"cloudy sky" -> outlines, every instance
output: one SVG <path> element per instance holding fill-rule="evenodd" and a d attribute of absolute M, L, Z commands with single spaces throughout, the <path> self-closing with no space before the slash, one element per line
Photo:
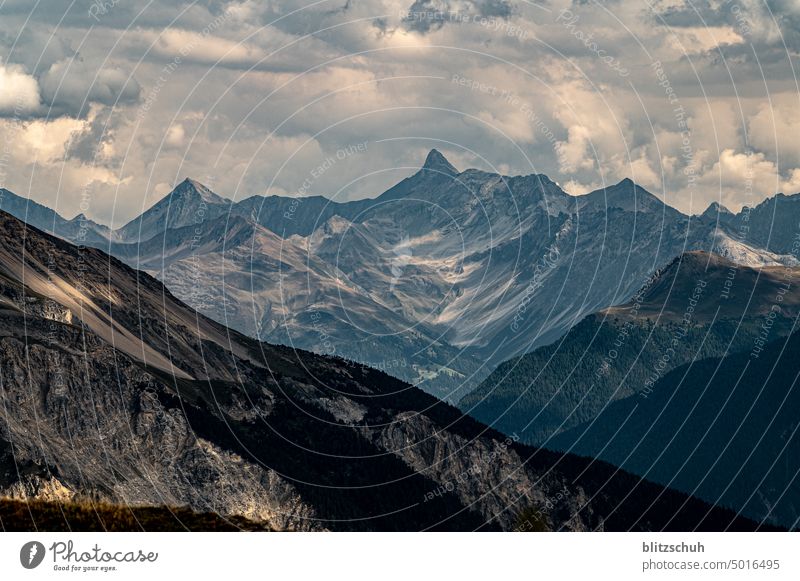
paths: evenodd
<path fill-rule="evenodd" d="M 800 40 L 800 0 L 605 1 L 419 0 L 268 0 L 262 1 L 0 0 L 0 185 L 53 207 L 69 218 L 84 210 L 92 218 L 118 227 L 160 198 L 187 175 L 227 197 L 241 199 L 254 194 L 323 195 L 345 200 L 376 195 L 418 167 L 431 147 L 439 148 L 458 168 L 477 167 L 509 174 L 545 173 L 575 195 L 630 177 L 683 211 L 700 212 L 713 200 L 735 209 L 779 192 L 800 193 L 800 93 L 795 71 Z"/>

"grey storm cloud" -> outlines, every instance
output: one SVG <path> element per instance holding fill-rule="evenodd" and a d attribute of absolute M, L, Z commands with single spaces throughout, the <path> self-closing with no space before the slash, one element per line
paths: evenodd
<path fill-rule="evenodd" d="M 51 29 L 29 26 L 24 28 L 20 26 L 10 31 L 0 27 L 0 52 L 7 60 L 23 65 L 25 69 L 35 76 L 47 71 L 54 63 L 69 58 L 74 57 L 76 53 L 70 40 L 63 35 L 55 35 Z"/>
<path fill-rule="evenodd" d="M 653 25 L 674 31 L 703 28 L 728 27 L 742 38 L 742 43 L 721 44 L 709 50 L 707 54 L 691 58 L 693 66 L 702 68 L 705 82 L 730 84 L 731 78 L 736 86 L 735 93 L 744 96 L 763 89 L 763 80 L 773 82 L 773 90 L 791 89 L 795 80 L 788 63 L 800 49 L 800 4 L 791 0 L 728 0 L 721 2 L 711 2 L 700 0 L 656 11 L 648 16 Z M 761 84 L 747 82 L 760 79 Z M 731 84 L 729 94 L 735 91 Z"/>
<path fill-rule="evenodd" d="M 782 33 L 783 40 L 789 48 L 795 51 L 800 50 L 800 3 L 793 0 L 767 0 L 766 4 L 771 14 L 775 19 Z"/>
<path fill-rule="evenodd" d="M 771 46 L 782 47 L 784 43 L 792 50 L 800 49 L 800 4 L 793 0 L 728 0 L 721 2 L 710 2 L 706 0 L 699 0 L 680 5 L 671 5 L 665 9 L 656 11 L 653 17 L 654 23 L 666 25 L 670 27 L 729 26 L 743 36 L 749 43 L 759 47 Z"/>
<path fill-rule="evenodd" d="M 39 79 L 44 106 L 55 116 L 62 114 L 74 117 L 84 117 L 93 104 L 116 106 L 132 104 L 138 102 L 141 92 L 140 84 L 131 76 L 119 68 L 103 68 L 97 69 L 80 60 L 70 59 L 53 64 L 50 69 Z"/>
<path fill-rule="evenodd" d="M 0 6 L 0 15 L 5 18 L 18 18 L 62 29 L 67 28 L 81 28 L 86 29 L 99 26 L 118 29 L 126 29 L 136 26 L 164 26 L 179 16 L 188 22 L 197 25 L 210 15 L 221 10 L 229 3 L 221 1 L 163 0 L 149 3 L 144 11 L 142 3 L 124 0 L 50 0 L 35 2 L 28 0 L 5 0 Z"/>
<path fill-rule="evenodd" d="M 456 4 L 447 0 L 415 0 L 402 20 L 406 28 L 421 33 L 425 33 L 441 29 L 446 23 L 457 23 L 471 17 L 486 18 L 495 18 L 508 19 L 512 14 L 512 5 L 505 0 L 472 0 Z"/>
<path fill-rule="evenodd" d="M 102 107 L 81 130 L 73 132 L 66 152 L 68 158 L 88 164 L 107 164 L 112 161 L 104 158 L 102 152 L 104 146 L 113 143 L 114 131 L 121 121 L 119 117 L 113 115 L 111 107 Z"/>
<path fill-rule="evenodd" d="M 131 76 L 132 66 L 123 68 L 109 59 L 108 49 L 97 35 L 92 36 L 91 23 L 86 20 L 86 5 L 81 6 L 82 19 L 75 19 L 83 28 L 72 28 L 63 23 L 61 28 L 54 27 L 52 21 L 59 8 L 77 10 L 73 4 L 54 2 L 33 4 L 27 3 L 6 3 L 0 6 L 0 22 L 6 26 L 0 26 L 0 64 L 5 63 L 5 79 L 13 72 L 17 81 L 16 88 L 25 90 L 28 104 L 22 111 L 17 107 L 13 112 L 0 107 L 0 117 L 31 118 L 55 118 L 62 117 L 85 118 L 93 105 L 129 105 L 138 101 L 142 89 L 136 79 Z M 33 107 L 34 93 L 38 104 Z M 75 48 L 82 45 L 80 52 Z"/>
<path fill-rule="evenodd" d="M 26 119 L 67 117 L 86 118 L 93 105 L 122 106 L 138 103 L 141 93 L 141 87 L 135 79 L 118 68 L 105 68 L 93 71 L 82 62 L 70 60 L 54 63 L 44 74 L 38 77 L 28 74 L 25 67 L 12 63 L 0 66 L 0 81 L 9 85 L 5 89 L 13 93 L 0 97 L 0 118 Z"/>

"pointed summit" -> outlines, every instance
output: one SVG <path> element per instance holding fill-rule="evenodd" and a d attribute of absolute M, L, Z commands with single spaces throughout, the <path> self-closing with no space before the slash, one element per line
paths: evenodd
<path fill-rule="evenodd" d="M 208 204 L 228 204 L 226 200 L 212 191 L 207 187 L 201 183 L 193 179 L 187 177 L 177 186 L 162 201 L 166 200 L 174 203 L 175 197 L 182 197 L 197 198 Z"/>
<path fill-rule="evenodd" d="M 460 172 L 445 158 L 443 154 L 436 149 L 432 149 L 428 154 L 421 170 L 427 170 L 434 172 L 451 176 L 457 175 Z"/>
<path fill-rule="evenodd" d="M 584 208 L 590 206 L 608 209 L 616 208 L 628 211 L 644 212 L 663 211 L 677 214 L 678 212 L 669 206 L 665 205 L 659 198 L 642 187 L 629 178 L 625 178 L 618 183 L 602 188 L 578 197 L 580 207 Z"/>
<path fill-rule="evenodd" d="M 428 153 L 422 168 L 411 176 L 403 180 L 376 198 L 382 201 L 401 199 L 415 192 L 429 191 L 432 186 L 440 186 L 460 173 L 438 150 L 433 149 Z"/>
<path fill-rule="evenodd" d="M 722 205 L 715 201 L 711 203 L 707 209 L 700 216 L 716 219 L 718 216 L 722 218 L 727 217 L 734 216 L 735 214 L 723 205 Z"/>
<path fill-rule="evenodd" d="M 132 241 L 144 241 L 167 230 L 192 225 L 197 225 L 203 222 L 217 217 L 229 211 L 231 206 L 232 202 L 218 195 L 196 180 L 186 178 L 171 191 L 142 214 L 121 228 L 118 232 L 121 239 Z"/>

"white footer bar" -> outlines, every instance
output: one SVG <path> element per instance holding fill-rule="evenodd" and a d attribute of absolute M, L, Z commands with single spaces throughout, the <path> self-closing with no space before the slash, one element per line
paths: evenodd
<path fill-rule="evenodd" d="M 319 533 L 0 533 L 0 579 L 168 579 L 172 574 L 177 579 L 314 579 L 358 581 L 363 580 L 471 580 L 566 579 L 595 578 L 620 580 L 637 579 L 799 579 L 800 537 L 793 533 L 636 534 L 598 533 L 483 533 L 479 534 L 437 533 L 413 534 L 363 533 L 341 534 Z"/>

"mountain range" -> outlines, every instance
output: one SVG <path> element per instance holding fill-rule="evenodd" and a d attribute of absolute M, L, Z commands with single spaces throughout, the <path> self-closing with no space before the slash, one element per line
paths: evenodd
<path fill-rule="evenodd" d="M 680 256 L 654 274 L 629 302 L 602 310 L 586 317 L 557 342 L 504 362 L 476 389 L 461 400 L 458 406 L 478 419 L 506 433 L 516 432 L 524 442 L 545 445 L 558 433 L 592 419 L 611 402 L 628 397 L 646 395 L 656 381 L 673 369 L 696 360 L 754 349 L 763 332 L 765 323 L 769 323 L 769 340 L 789 335 L 800 312 L 800 267 L 764 267 L 757 269 L 738 265 L 717 255 L 694 251 Z"/>
<path fill-rule="evenodd" d="M 570 196 L 545 175 L 505 176 L 472 169 L 460 171 L 433 149 L 420 170 L 375 198 L 339 203 L 320 197 L 253 196 L 234 203 L 190 178 L 129 223 L 113 231 L 80 215 L 70 221 L 34 202 L 0 190 L 0 207 L 27 224 L 2 213 L 4 232 L 0 249 L 0 341 L 7 414 L 0 426 L 0 495 L 49 502 L 175 506 L 276 530 L 626 530 L 753 529 L 759 523 L 796 529 L 799 500 L 794 493 L 796 425 L 785 405 L 793 396 L 793 361 L 782 355 L 800 314 L 799 196 L 777 195 L 736 214 L 716 203 L 696 217 L 682 214 L 628 179 L 582 196 Z M 758 392 L 730 387 L 735 375 L 742 385 L 764 386 Z"/>
<path fill-rule="evenodd" d="M 711 251 L 745 266 L 795 265 L 790 245 L 768 243 L 752 233 L 745 237 L 734 216 L 713 207 L 700 216 L 685 216 L 629 180 L 575 198 L 544 175 L 505 176 L 474 169 L 459 171 L 438 150 L 432 150 L 420 170 L 375 198 L 341 203 L 321 197 L 253 196 L 236 203 L 217 195 L 196 181 L 186 179 L 167 196 L 119 230 L 103 233 L 92 224 L 85 226 L 83 243 L 94 245 L 159 278 L 176 296 L 206 315 L 253 338 L 323 353 L 334 354 L 378 368 L 453 403 L 463 398 L 504 361 L 555 341 L 588 315 L 630 299 L 653 272 L 688 250 Z M 34 221 L 28 212 L 28 222 L 76 243 L 77 239 L 64 227 L 51 227 L 52 216 Z"/>
<path fill-rule="evenodd" d="M 626 473 L 604 463 L 522 445 L 460 413 L 456 408 L 377 370 L 341 359 L 259 342 L 211 320 L 180 301 L 156 279 L 92 247 L 73 245 L 0 212 L 0 371 L 3 411 L 0 415 L 0 496 L 37 502 L 99 504 L 105 516 L 109 506 L 166 506 L 246 520 L 268 530 L 754 530 L 759 523 Z"/>

